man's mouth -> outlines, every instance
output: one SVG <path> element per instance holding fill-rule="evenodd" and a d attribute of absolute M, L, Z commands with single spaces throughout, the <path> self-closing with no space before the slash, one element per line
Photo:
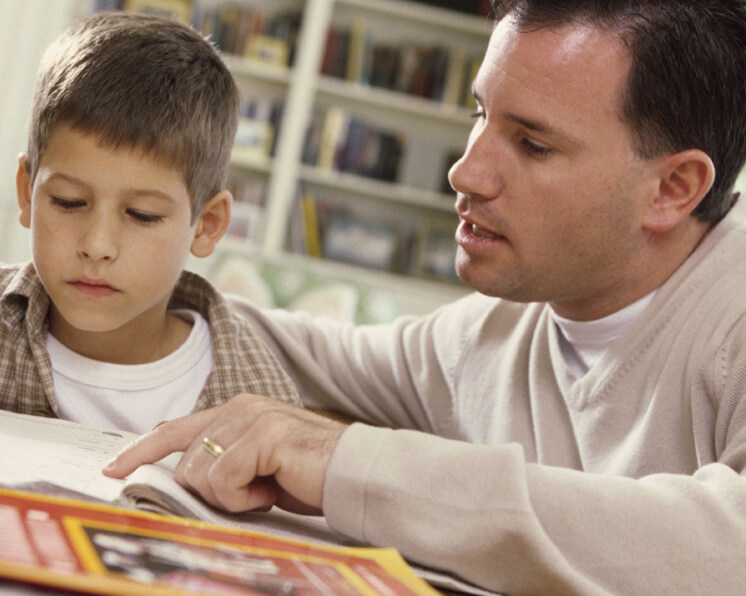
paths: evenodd
<path fill-rule="evenodd" d="M 478 225 L 472 223 L 469 227 L 469 231 L 475 236 L 482 238 L 488 239 L 495 240 L 502 238 L 501 236 L 479 227 Z"/>

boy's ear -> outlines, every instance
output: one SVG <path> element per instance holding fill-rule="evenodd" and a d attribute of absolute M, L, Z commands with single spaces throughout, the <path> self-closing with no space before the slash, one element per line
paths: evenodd
<path fill-rule="evenodd" d="M 27 155 L 23 154 L 19 156 L 18 165 L 18 169 L 16 175 L 16 179 L 17 199 L 19 207 L 19 221 L 23 227 L 30 228 L 31 224 L 31 186 L 30 173 L 28 165 Z"/>
<path fill-rule="evenodd" d="M 222 190 L 207 201 L 197 220 L 195 234 L 191 247 L 191 252 L 195 257 L 203 258 L 212 254 L 218 242 L 227 231 L 231 216 L 232 194 L 227 190 Z"/>
<path fill-rule="evenodd" d="M 669 155 L 661 159 L 660 182 L 657 195 L 652 203 L 648 205 L 643 224 L 646 230 L 656 233 L 664 233 L 673 228 L 690 215 L 711 188 L 715 177 L 715 170 L 713 162 L 707 154 L 700 150 L 692 149 Z"/>

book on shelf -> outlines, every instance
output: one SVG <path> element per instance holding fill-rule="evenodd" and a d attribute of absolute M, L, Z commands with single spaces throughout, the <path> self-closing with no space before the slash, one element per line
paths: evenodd
<path fill-rule="evenodd" d="M 477 74 L 482 62 L 482 56 L 472 56 L 467 61 L 465 66 L 466 74 L 466 84 L 461 87 L 461 97 L 459 101 L 459 105 L 472 109 L 477 108 L 476 100 L 473 95 L 472 90 L 472 83 L 476 78 Z"/>
<path fill-rule="evenodd" d="M 67 421 L 0 411 L 0 577 L 40 585 L 63 586 L 76 591 L 118 594 L 246 593 L 303 594 L 435 594 L 411 572 L 446 588 L 482 591 L 440 572 L 406 565 L 394 549 L 372 549 L 333 532 L 321 517 L 295 515 L 275 508 L 267 513 L 228 514 L 214 508 L 176 483 L 172 474 L 180 454 L 173 454 L 156 463 L 140 467 L 124 481 L 103 476 L 100 468 L 137 435 L 118 430 L 96 428 Z"/>
<path fill-rule="evenodd" d="M 321 74 L 361 84 L 458 106 L 463 106 L 473 78 L 471 64 L 475 57 L 468 55 L 465 49 L 458 45 L 451 47 L 407 41 L 375 41 L 369 27 L 365 21 L 358 19 L 347 25 L 332 25 L 327 32 L 326 42 L 321 63 Z"/>
<path fill-rule="evenodd" d="M 189 0 L 124 0 L 124 2 L 120 1 L 115 9 L 122 9 L 132 12 L 137 12 L 176 19 L 186 23 L 190 22 L 192 11 L 192 2 Z M 112 9 L 112 7 L 102 7 L 98 9 Z M 113 4 L 109 2 L 99 4 Z"/>
<path fill-rule="evenodd" d="M 468 57 L 465 49 L 459 46 L 453 49 L 450 56 L 448 66 L 443 85 L 443 93 L 442 100 L 446 105 L 459 106 L 463 105 L 462 98 L 464 95 L 464 88 L 471 84 L 471 80 L 467 80 L 467 65 Z"/>
<path fill-rule="evenodd" d="M 449 172 L 452 167 L 463 155 L 463 149 L 454 149 L 446 152 L 446 153 L 443 157 L 441 172 L 440 183 L 438 188 L 440 193 L 449 197 L 454 196 L 455 192 L 451 186 L 449 178 Z"/>
<path fill-rule="evenodd" d="M 413 1 L 428 5 L 480 16 L 489 16 L 491 13 L 491 4 L 489 0 L 411 0 Z"/>
<path fill-rule="evenodd" d="M 412 257 L 415 238 L 412 221 L 402 221 L 399 212 L 392 212 L 389 216 L 364 214 L 340 203 L 323 197 L 319 198 L 309 191 L 300 191 L 292 216 L 288 239 L 289 249 L 296 253 L 389 272 L 406 274 L 412 270 Z"/>
<path fill-rule="evenodd" d="M 232 158 L 239 161 L 258 162 L 270 156 L 272 149 L 274 136 L 274 130 L 270 121 L 260 119 L 242 118 L 239 119 L 234 142 L 232 149 Z"/>
<path fill-rule="evenodd" d="M 351 114 L 339 106 L 331 106 L 324 114 L 318 113 L 314 115 L 307 131 L 302 152 L 302 162 L 322 168 L 390 182 L 398 180 L 400 164 L 405 150 L 406 142 L 402 135 L 371 125 L 362 119 Z"/>
<path fill-rule="evenodd" d="M 323 75 L 330 76 L 337 78 L 346 78 L 348 71 L 348 60 L 350 40 L 350 29 L 346 27 L 341 27 L 332 25 L 327 31 L 326 42 L 321 63 L 321 72 Z"/>
<path fill-rule="evenodd" d="M 194 26 L 211 39 L 221 51 L 270 63 L 288 66 L 293 63 L 302 17 L 301 12 L 296 10 L 273 12 L 269 12 L 233 3 L 226 3 L 211 7 L 196 5 L 192 20 Z"/>
<path fill-rule="evenodd" d="M 266 35 L 254 35 L 248 39 L 245 46 L 244 55 L 248 58 L 262 62 L 281 66 L 285 66 L 289 64 L 289 55 L 290 49 L 289 45 L 285 40 Z"/>
<path fill-rule="evenodd" d="M 319 221 L 316 202 L 311 193 L 304 193 L 300 198 L 300 204 L 302 216 L 305 253 L 309 256 L 316 258 L 321 257 L 321 243 Z"/>
<path fill-rule="evenodd" d="M 347 53 L 345 76 L 346 80 L 364 82 L 364 69 L 367 47 L 369 43 L 369 35 L 367 26 L 364 20 L 360 19 L 355 19 L 350 27 L 349 36 L 349 49 Z"/>
<path fill-rule="evenodd" d="M 432 217 L 425 219 L 421 228 L 421 236 L 419 240 L 419 251 L 417 267 L 417 274 L 423 277 L 444 280 L 457 281 L 458 277 L 455 268 L 455 260 L 457 247 L 454 236 L 457 224 L 455 218 Z"/>
<path fill-rule="evenodd" d="M 305 190 L 299 185 L 288 231 L 287 246 L 291 252 L 319 259 L 323 256 L 322 249 L 322 240 L 328 207 L 325 201 L 317 201 L 313 193 Z"/>

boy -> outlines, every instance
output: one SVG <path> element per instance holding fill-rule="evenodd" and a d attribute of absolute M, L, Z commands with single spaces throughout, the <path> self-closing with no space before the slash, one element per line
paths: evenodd
<path fill-rule="evenodd" d="M 229 224 L 232 197 L 225 187 L 230 153 L 237 125 L 238 93 L 234 81 L 212 46 L 189 27 L 173 21 L 125 13 L 98 13 L 71 27 L 44 53 L 32 110 L 28 150 L 19 160 L 17 191 L 21 224 L 31 229 L 33 264 L 0 267 L 0 408 L 31 414 L 65 418 L 87 424 L 144 432 L 164 420 L 218 404 L 241 392 L 260 393 L 298 403 L 295 387 L 262 343 L 204 279 L 181 270 L 189 252 L 200 258 L 210 255 Z"/>

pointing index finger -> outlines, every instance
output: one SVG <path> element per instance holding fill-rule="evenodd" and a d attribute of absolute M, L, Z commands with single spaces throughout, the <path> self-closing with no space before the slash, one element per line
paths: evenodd
<path fill-rule="evenodd" d="M 153 463 L 174 452 L 185 451 L 190 445 L 212 421 L 214 417 L 208 409 L 175 420 L 163 423 L 151 431 L 139 437 L 128 445 L 106 464 L 102 471 L 107 476 L 118 478 L 123 478 L 131 473 L 139 466 L 149 463 Z"/>

